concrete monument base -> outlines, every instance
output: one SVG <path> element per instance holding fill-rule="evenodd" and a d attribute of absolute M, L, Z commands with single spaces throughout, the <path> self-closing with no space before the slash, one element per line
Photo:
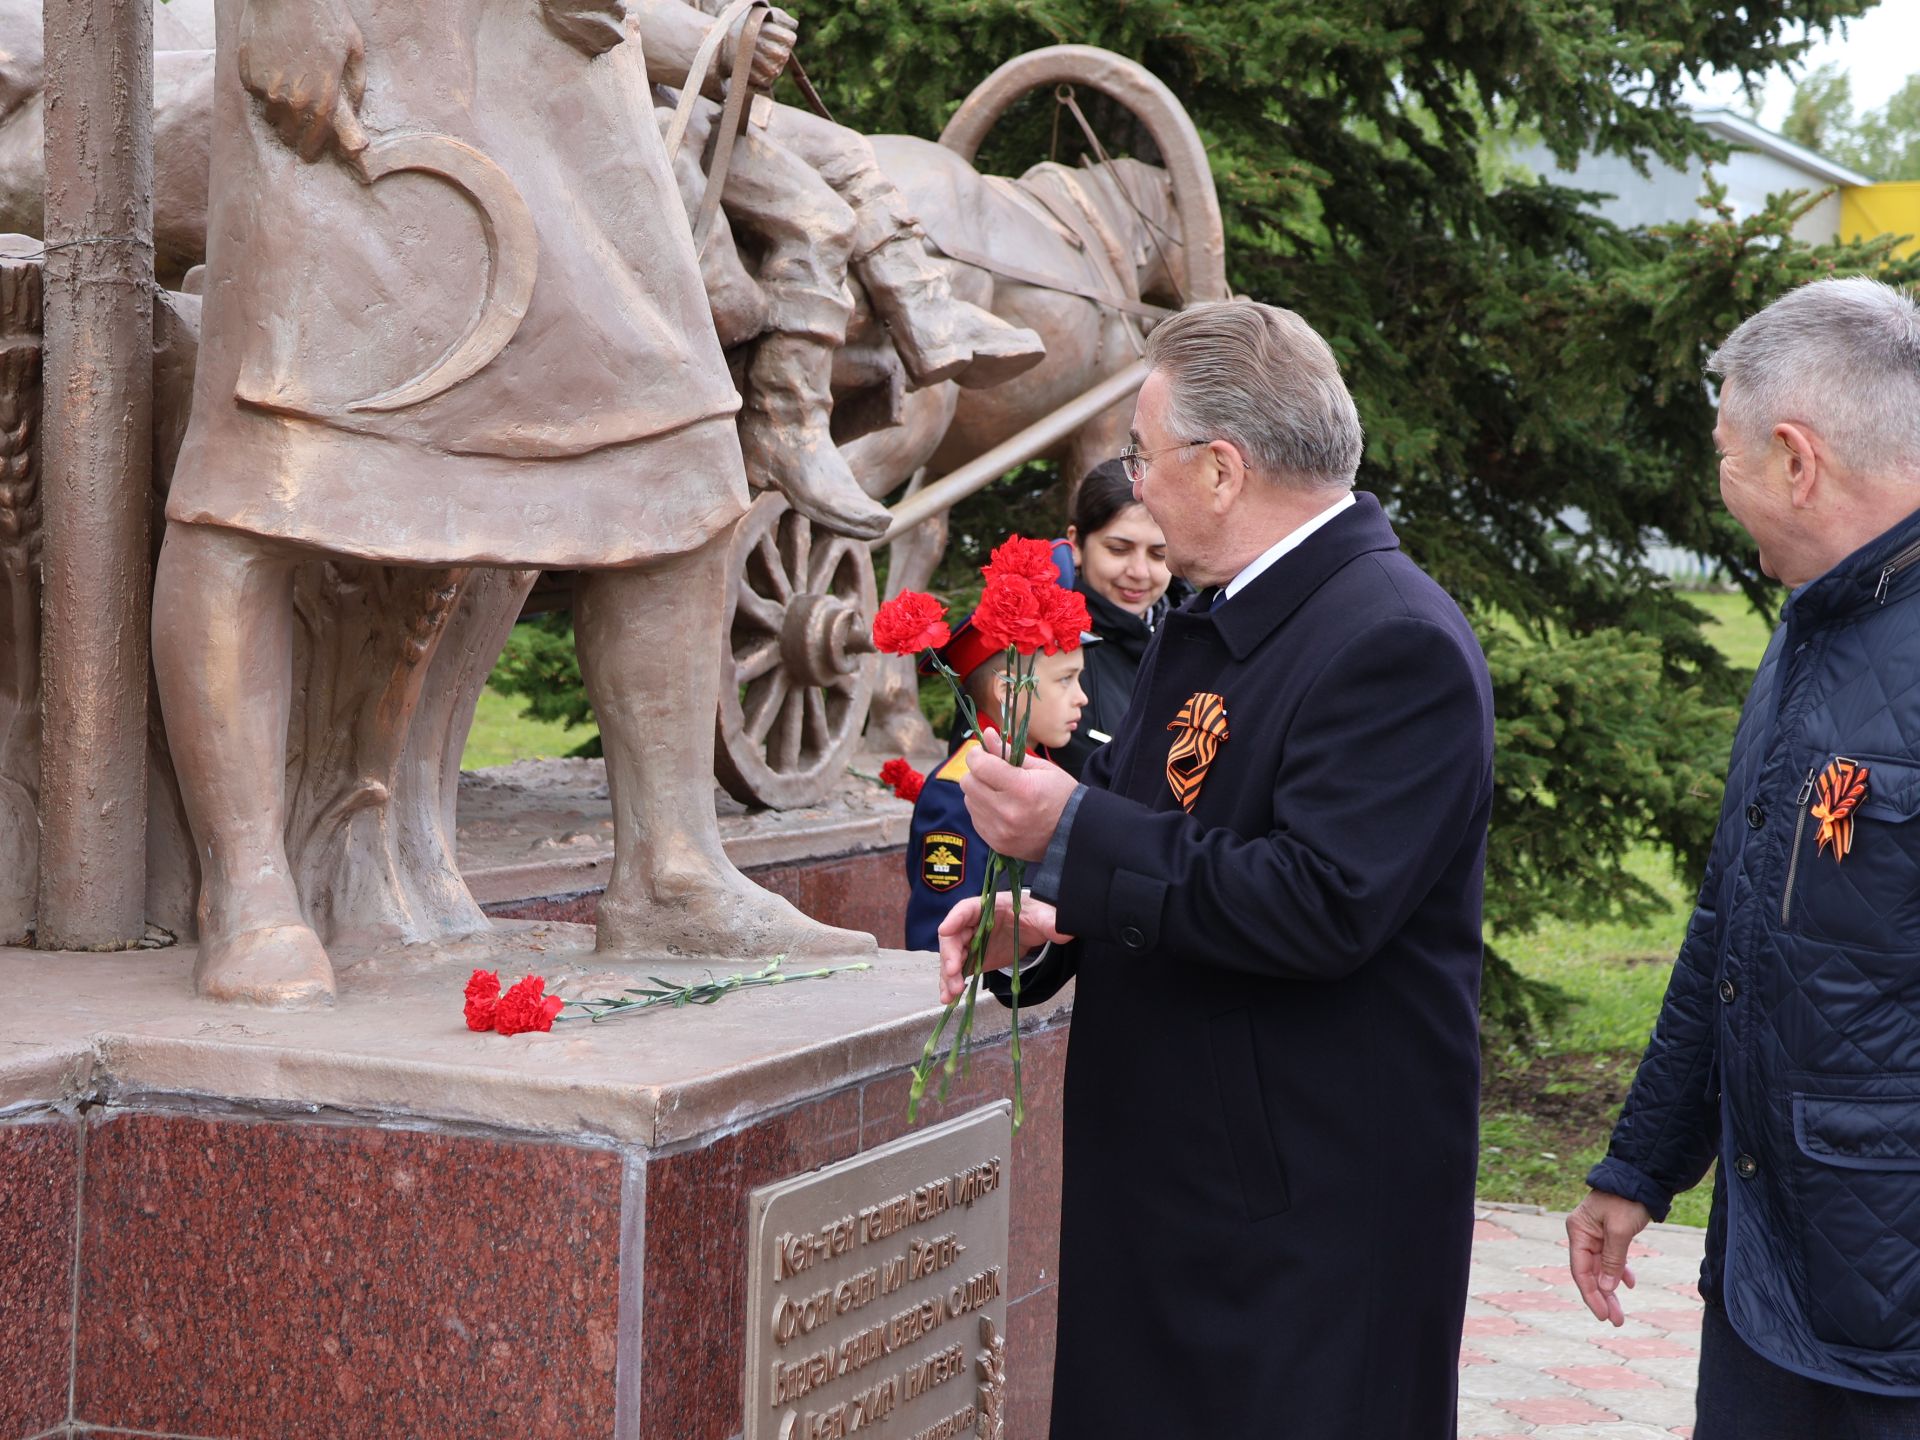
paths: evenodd
<path fill-rule="evenodd" d="M 464 1029 L 461 990 L 472 966 L 545 975 L 565 993 L 670 968 L 610 969 L 582 926 L 521 921 L 459 946 L 340 957 L 340 994 L 332 1012 L 287 1014 L 212 1004 L 190 997 L 191 948 L 103 956 L 0 950 L 0 1422 L 0 1440 L 101 1433 L 200 1440 L 589 1437 L 725 1440 L 742 1432 L 748 1191 L 867 1151 L 907 1133 L 907 1074 L 935 1017 L 929 957 L 884 950 L 872 971 L 731 995 L 712 1007 L 652 1011 L 511 1038 Z M 1007 1272 L 1008 1437 L 1045 1435 L 1059 1208 L 1059 1111 L 1070 997 L 1030 1014 L 1024 1049 L 1028 1117 L 1007 1164 L 1012 1220 Z M 920 1117 L 928 1125 L 1010 1093 L 1005 1011 L 985 1005 L 970 1079 Z"/>

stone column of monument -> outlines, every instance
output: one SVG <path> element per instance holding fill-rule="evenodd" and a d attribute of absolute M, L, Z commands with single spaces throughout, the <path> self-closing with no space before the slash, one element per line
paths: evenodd
<path fill-rule="evenodd" d="M 150 0 L 55 0 L 46 9 L 45 387 L 42 444 L 42 706 L 39 887 L 35 942 L 44 948 L 109 949 L 137 944 L 145 934 L 148 550 L 151 410 L 153 61 Z"/>

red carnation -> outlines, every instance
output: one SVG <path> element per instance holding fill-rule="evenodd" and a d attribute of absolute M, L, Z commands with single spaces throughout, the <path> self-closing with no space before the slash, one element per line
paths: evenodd
<path fill-rule="evenodd" d="M 1045 645 L 1047 653 L 1076 650 L 1080 647 L 1082 634 L 1091 630 L 1091 620 L 1084 596 L 1078 591 L 1066 589 L 1057 585 L 1042 595 L 1043 618 L 1046 626 L 1051 632 L 1052 643 Z"/>
<path fill-rule="evenodd" d="M 488 1031 L 493 1029 L 496 1010 L 499 1001 L 501 986 L 497 973 L 474 969 L 465 990 L 465 1019 L 467 1027 L 474 1031 Z"/>
<path fill-rule="evenodd" d="M 1049 581 L 1034 582 L 1014 575 L 1003 575 L 990 581 L 973 616 L 983 640 L 994 649 L 1012 648 L 1022 655 L 1077 649 L 1091 622 L 1083 596 Z"/>
<path fill-rule="evenodd" d="M 1052 557 L 1052 545 L 1047 541 L 1016 536 L 1010 537 L 992 552 L 989 562 L 982 570 L 990 588 L 996 581 L 1008 578 L 1017 578 L 1037 585 L 1057 583 L 1060 572 Z"/>
<path fill-rule="evenodd" d="M 560 997 L 544 995 L 545 980 L 538 976 L 528 976 L 517 982 L 499 999 L 494 1018 L 494 1028 L 502 1035 L 512 1035 L 532 1031 L 549 1032 L 564 1003 Z"/>
<path fill-rule="evenodd" d="M 950 634 L 944 605 L 931 595 L 910 591 L 904 591 L 880 607 L 874 618 L 872 636 L 876 649 L 885 654 L 910 655 L 926 649 L 936 649 L 947 644 Z"/>
<path fill-rule="evenodd" d="M 925 778 L 921 773 L 914 770 L 904 757 L 887 760 L 880 769 L 879 778 L 883 784 L 891 786 L 897 798 L 908 801 L 917 800 L 924 786 Z"/>
<path fill-rule="evenodd" d="M 984 642 L 993 650 L 1011 648 L 1023 655 L 1033 655 L 1052 634 L 1046 623 L 1046 594 L 1060 589 L 1052 581 L 1036 584 L 1015 575 L 1004 575 L 990 580 L 974 612 L 973 621 Z"/>

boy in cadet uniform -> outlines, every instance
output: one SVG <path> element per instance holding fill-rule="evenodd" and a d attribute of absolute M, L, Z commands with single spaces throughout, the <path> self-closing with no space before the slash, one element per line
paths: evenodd
<path fill-rule="evenodd" d="M 956 744 L 945 764 L 927 778 L 915 805 L 907 856 L 909 895 L 906 920 L 906 947 L 915 950 L 938 950 L 938 926 L 955 903 L 981 893 L 988 850 L 973 827 L 958 783 L 980 741 L 964 729 L 964 720 L 956 717 Z M 1084 648 L 1036 656 L 1028 732 L 1029 752 L 1043 755 L 1069 742 L 1087 698 L 1079 683 L 1084 666 Z M 959 675 L 982 725 L 1009 734 L 1006 650 L 991 648 L 969 618 L 956 627 L 940 656 Z M 1082 635 L 1082 647 L 1097 639 Z"/>

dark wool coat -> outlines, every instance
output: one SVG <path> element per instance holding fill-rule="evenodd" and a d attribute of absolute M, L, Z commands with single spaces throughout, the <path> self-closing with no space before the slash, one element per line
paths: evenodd
<path fill-rule="evenodd" d="M 1651 1042 L 1593 1186 L 1644 1202 L 1657 1218 L 1719 1158 L 1701 1290 L 1720 1299 L 1746 1345 L 1780 1367 L 1827 1383 L 1891 1395 L 1920 1396 L 1920 514 L 1914 515 L 1793 594 L 1761 664 L 1736 733 L 1720 822 L 1695 911 Z M 1828 780 L 1849 770 L 1866 772 L 1843 856 L 1822 833 Z"/>
<path fill-rule="evenodd" d="M 1060 1296 L 1052 1432 L 1056 1440 L 1152 1435 L 1158 1440 L 1443 1440 L 1455 1433 L 1456 1364 L 1467 1283 L 1476 1156 L 1482 877 L 1492 786 L 1493 701 L 1478 641 L 1453 602 L 1403 554 L 1376 501 L 1365 495 L 1214 613 L 1201 596 L 1169 617 L 1146 657 L 1124 732 L 1092 762 L 1066 844 L 1058 919 L 1077 939 L 1025 973 L 1023 999 L 1078 977 L 1066 1078 Z M 1165 771 L 1176 714 L 1197 691 L 1223 696 L 1229 731 L 1188 815 L 1173 797 Z"/>

